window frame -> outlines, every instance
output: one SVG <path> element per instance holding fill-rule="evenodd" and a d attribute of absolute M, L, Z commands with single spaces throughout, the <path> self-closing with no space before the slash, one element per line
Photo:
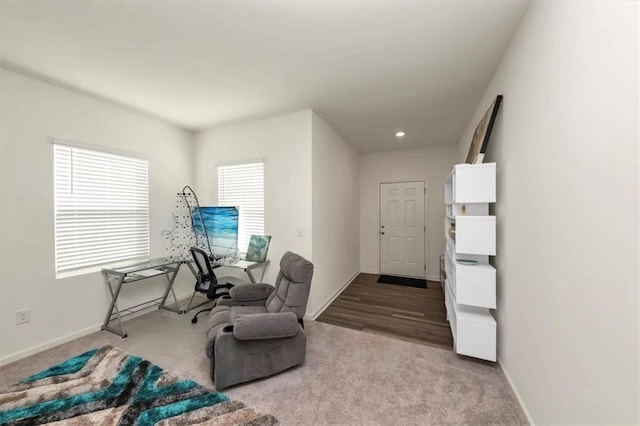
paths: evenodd
<path fill-rule="evenodd" d="M 107 149 L 68 141 L 60 139 L 52 139 L 53 191 L 54 262 L 54 271 L 57 279 L 86 274 L 100 271 L 106 266 L 130 261 L 148 259 L 150 255 L 151 244 L 150 237 L 150 165 L 147 157 L 136 153 Z M 113 164 L 119 159 L 140 165 L 145 170 L 136 175 L 132 167 L 125 169 L 135 174 L 132 180 L 120 186 L 142 185 L 143 189 L 135 191 L 137 196 L 144 193 L 144 197 L 134 199 L 142 203 L 142 207 L 113 209 L 114 205 L 106 206 L 107 202 L 99 198 L 95 205 L 90 207 L 76 205 L 65 210 L 102 210 L 108 212 L 106 222 L 113 221 L 115 217 L 108 214 L 116 211 L 125 212 L 126 217 L 135 217 L 134 222 L 143 222 L 134 224 L 134 233 L 142 233 L 142 237 L 134 237 L 126 242 L 134 242 L 127 247 L 136 254 L 123 256 L 123 250 L 114 250 L 106 252 L 104 260 L 87 262 L 77 258 L 78 266 L 70 267 L 61 267 L 60 250 L 64 245 L 60 243 L 61 231 L 61 225 L 60 212 L 64 209 L 60 198 L 71 194 L 62 194 L 57 185 L 66 184 L 59 181 L 58 147 L 92 156 L 96 159 L 100 157 L 106 158 L 111 157 L 112 162 L 103 164 L 103 168 L 94 168 L 100 173 L 109 173 L 109 168 L 117 167 Z M 78 184 L 73 180 L 78 172 L 72 161 L 69 167 L 71 179 L 69 184 L 72 189 Z M 96 178 L 92 184 L 104 187 L 104 179 Z M 86 197 L 76 200 L 80 205 L 84 201 L 90 204 Z M 94 228 L 91 239 L 98 240 Z M 118 185 L 112 185 L 108 189 L 117 190 Z M 115 202 L 122 201 L 123 197 L 116 197 Z M 78 234 L 78 225 L 74 224 L 75 233 Z M 131 249 L 137 245 L 143 249 Z M 102 222 L 98 226 L 108 226 Z M 108 196 L 109 202 L 114 202 Z M 94 241 L 94 246 L 100 244 Z"/>
<path fill-rule="evenodd" d="M 217 205 L 222 206 L 234 206 L 239 208 L 238 241 L 238 254 L 246 254 L 251 234 L 264 235 L 265 233 L 266 216 L 265 201 L 266 175 L 265 159 L 259 159 L 255 159 L 242 161 L 223 163 L 218 164 L 216 168 L 217 176 Z M 235 200 L 232 202 L 226 202 L 222 196 L 222 188 L 221 169 L 257 165 L 261 165 L 262 178 L 261 217 L 261 231 L 249 230 L 245 231 L 243 228 L 243 218 L 246 217 L 244 213 L 247 209 Z M 246 234 L 244 241 L 242 232 Z M 246 242 L 246 247 L 242 244 Z"/>

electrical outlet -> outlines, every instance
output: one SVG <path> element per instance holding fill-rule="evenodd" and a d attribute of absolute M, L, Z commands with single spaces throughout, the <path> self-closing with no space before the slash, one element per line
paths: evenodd
<path fill-rule="evenodd" d="M 30 309 L 24 309 L 22 310 L 16 311 L 16 323 L 17 325 L 25 323 L 30 322 Z"/>
<path fill-rule="evenodd" d="M 304 236 L 304 230 L 302 226 L 298 226 L 297 228 L 296 226 L 296 234 L 298 238 L 303 238 Z"/>

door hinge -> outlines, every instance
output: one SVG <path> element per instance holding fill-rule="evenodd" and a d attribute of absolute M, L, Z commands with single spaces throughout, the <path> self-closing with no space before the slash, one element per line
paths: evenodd
<path fill-rule="evenodd" d="M 426 271 L 426 263 L 424 266 L 424 270 Z"/>

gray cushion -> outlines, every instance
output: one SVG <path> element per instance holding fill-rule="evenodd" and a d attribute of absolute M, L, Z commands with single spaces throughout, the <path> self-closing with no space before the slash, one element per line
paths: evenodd
<path fill-rule="evenodd" d="M 265 305 L 265 299 L 255 300 L 244 300 L 240 301 L 238 300 L 232 299 L 227 296 L 228 298 L 223 297 L 219 299 L 216 304 L 218 306 L 263 306 Z"/>
<path fill-rule="evenodd" d="M 296 254 L 291 252 L 286 252 L 281 259 L 280 266 L 281 271 L 286 278 L 291 281 L 301 283 L 306 283 L 310 284 L 312 278 L 314 266 L 311 262 Z"/>
<path fill-rule="evenodd" d="M 301 327 L 295 314 L 290 312 L 288 313 L 270 313 L 243 315 L 238 316 L 233 322 L 233 332 L 235 337 L 240 340 L 276 339 L 295 336 Z"/>
<path fill-rule="evenodd" d="M 218 324 L 221 322 L 230 322 L 230 312 L 231 308 L 227 306 L 215 306 L 212 310 L 209 316 L 208 321 L 209 328 Z"/>
<path fill-rule="evenodd" d="M 205 350 L 208 357 L 211 358 L 214 352 L 214 347 L 218 331 L 223 329 L 226 326 L 232 324 L 231 319 L 231 309 L 228 307 L 216 307 L 209 318 L 208 325 L 209 325 L 206 340 Z"/>
<path fill-rule="evenodd" d="M 244 301 L 263 300 L 267 298 L 275 288 L 271 285 L 267 284 L 260 284 L 246 284 L 238 285 L 234 287 L 229 290 L 229 296 L 233 299 L 239 301 Z"/>
<path fill-rule="evenodd" d="M 231 323 L 235 322 L 238 317 L 242 315 L 255 314 L 263 314 L 267 312 L 264 306 L 235 306 L 231 308 L 230 317 Z"/>
<path fill-rule="evenodd" d="M 313 264 L 299 255 L 291 252 L 286 252 L 281 259 L 281 270 L 278 275 L 276 283 L 276 289 L 269 297 L 266 304 L 267 312 L 273 313 L 278 312 L 292 312 L 296 314 L 299 319 L 303 318 L 306 308 L 313 272 Z"/>
<path fill-rule="evenodd" d="M 231 307 L 227 306 L 216 306 L 212 311 L 208 320 L 208 330 L 206 340 L 206 352 L 209 357 L 213 356 L 213 349 L 215 344 L 215 338 L 218 331 L 229 325 L 232 325 L 236 318 L 241 315 L 266 313 L 266 310 L 264 306 L 235 306 Z"/>

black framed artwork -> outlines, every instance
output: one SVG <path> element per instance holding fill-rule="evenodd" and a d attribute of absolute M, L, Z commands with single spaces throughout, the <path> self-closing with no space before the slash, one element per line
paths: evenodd
<path fill-rule="evenodd" d="M 482 163 L 488 144 L 491 134 L 503 97 L 502 95 L 498 95 L 480 121 L 475 130 L 470 147 L 466 160 L 466 163 L 471 164 Z"/>

